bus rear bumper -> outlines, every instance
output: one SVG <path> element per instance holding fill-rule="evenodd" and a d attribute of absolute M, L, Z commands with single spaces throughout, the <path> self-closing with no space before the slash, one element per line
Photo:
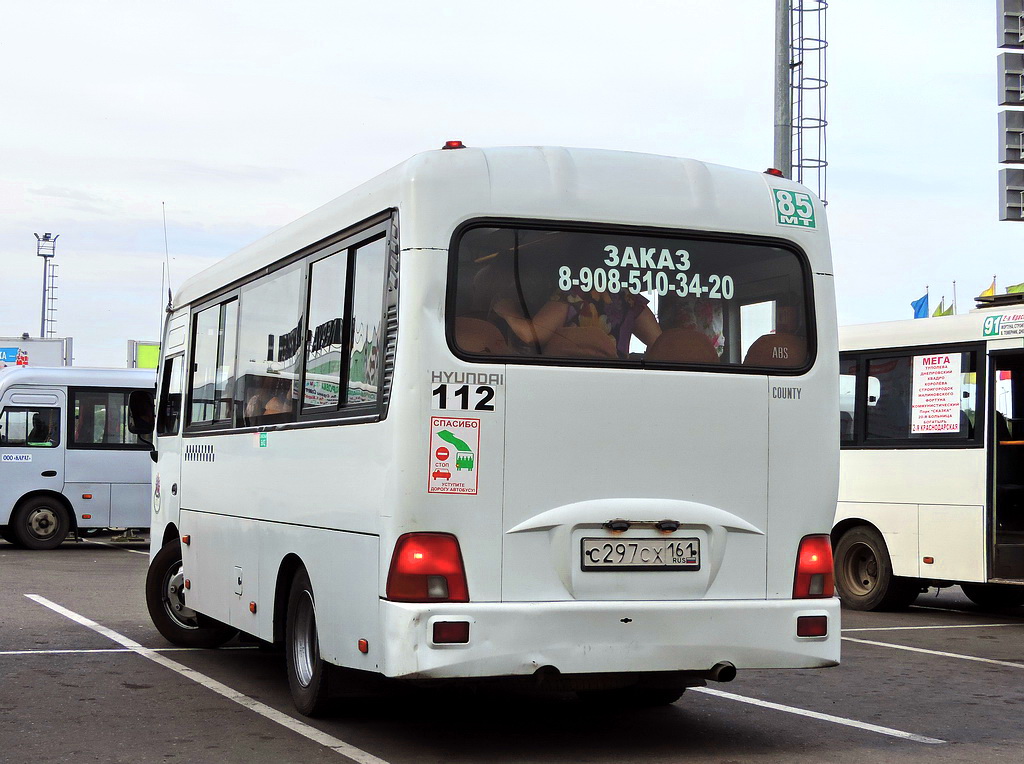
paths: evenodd
<path fill-rule="evenodd" d="M 706 671 L 722 661 L 732 663 L 737 669 L 810 668 L 838 665 L 840 649 L 840 604 L 837 598 L 810 600 L 790 600 L 661 602 L 591 601 L 520 603 L 409 604 L 381 601 L 384 634 L 382 670 L 386 676 L 409 678 L 447 678 L 521 676 L 554 669 L 563 674 L 574 674 L 667 671 Z M 468 622 L 467 643 L 435 644 L 435 623 Z M 826 616 L 827 636 L 797 637 L 797 619 L 803 616 Z"/>

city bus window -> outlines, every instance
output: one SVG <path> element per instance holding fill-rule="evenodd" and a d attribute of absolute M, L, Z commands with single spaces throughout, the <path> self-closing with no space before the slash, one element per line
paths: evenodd
<path fill-rule="evenodd" d="M 790 369 L 804 367 L 809 360 L 804 266 L 795 252 L 772 246 L 617 232 L 591 232 L 479 227 L 467 230 L 457 241 L 455 292 L 449 304 L 455 345 L 467 355 L 565 359 L 656 366 L 679 364 L 715 366 L 729 365 Z"/>
<path fill-rule="evenodd" d="M 128 431 L 128 393 L 99 390 L 77 390 L 72 393 L 73 426 L 70 447 L 133 446 L 139 445 L 138 436 Z"/>
<path fill-rule="evenodd" d="M 869 359 L 867 372 L 869 377 L 866 439 L 872 441 L 896 440 L 963 441 L 975 438 L 977 401 L 976 352 L 938 352 Z"/>
<path fill-rule="evenodd" d="M 60 444 L 59 408 L 6 408 L 0 415 L 0 446 L 10 446 L 44 448 L 56 447 Z"/>
<path fill-rule="evenodd" d="M 379 349 L 382 338 L 382 325 L 384 278 L 386 262 L 386 240 L 382 238 L 359 247 L 354 253 L 354 266 L 350 346 L 345 405 L 376 404 L 378 397 L 381 370 Z"/>
<path fill-rule="evenodd" d="M 852 443 L 854 438 L 857 362 L 856 358 L 842 358 L 840 362 L 839 392 L 840 400 L 840 443 Z"/>
<path fill-rule="evenodd" d="M 282 270 L 242 291 L 239 318 L 238 361 L 235 405 L 242 419 L 237 424 L 252 425 L 284 422 L 293 420 L 298 384 L 298 373 L 302 349 L 300 297 L 302 270 L 297 266 Z"/>
<path fill-rule="evenodd" d="M 347 252 L 340 252 L 315 262 L 310 266 L 309 311 L 306 351 L 305 378 L 303 388 L 303 410 L 320 407 L 335 408 L 339 406 L 344 332 L 343 317 L 345 307 Z"/>

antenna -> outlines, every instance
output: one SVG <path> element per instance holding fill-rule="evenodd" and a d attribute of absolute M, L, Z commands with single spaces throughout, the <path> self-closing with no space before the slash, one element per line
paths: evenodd
<path fill-rule="evenodd" d="M 172 311 L 172 292 L 169 262 L 169 253 L 167 229 L 166 216 L 166 209 L 165 202 L 161 202 L 162 209 L 164 242 L 165 248 L 165 259 L 162 274 L 161 295 L 164 288 L 163 277 L 163 273 L 166 273 L 167 302 L 165 312 L 168 313 Z"/>

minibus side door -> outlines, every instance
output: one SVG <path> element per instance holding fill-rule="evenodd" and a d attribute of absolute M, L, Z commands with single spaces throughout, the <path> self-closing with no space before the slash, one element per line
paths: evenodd
<path fill-rule="evenodd" d="M 165 359 L 159 383 L 159 396 L 155 437 L 157 448 L 157 460 L 154 471 L 153 498 L 153 529 L 160 528 L 171 522 L 177 524 L 180 506 L 180 440 L 179 435 L 181 426 L 183 393 L 183 371 L 184 355 L 179 354 Z"/>
<path fill-rule="evenodd" d="M 14 389 L 8 392 L 0 403 L 0 486 L 2 490 L 0 502 L 0 525 L 7 524 L 10 513 L 24 495 L 31 491 L 43 489 L 61 493 L 64 483 L 64 465 L 65 396 L 62 390 Z M 48 424 L 49 433 L 44 439 L 32 431 L 38 428 L 38 420 Z"/>

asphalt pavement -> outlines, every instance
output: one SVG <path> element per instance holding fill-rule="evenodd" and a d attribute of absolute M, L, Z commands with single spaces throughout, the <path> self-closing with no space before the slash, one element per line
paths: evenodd
<path fill-rule="evenodd" d="M 299 716 L 290 701 L 282 654 L 236 641 L 217 651 L 173 649 L 150 624 L 143 595 L 148 545 L 100 540 L 66 543 L 51 552 L 23 551 L 0 541 L 0 760 L 7 762 L 359 762 L 363 764 L 453 762 L 641 762 L 655 764 L 706 762 L 1016 762 L 1024 761 L 1024 688 L 1024 608 L 993 611 L 975 607 L 955 588 L 924 594 L 904 613 L 843 613 L 843 655 L 840 667 L 805 671 L 740 671 L 735 681 L 687 691 L 672 707 L 627 712 L 582 705 L 569 696 L 533 692 L 403 689 L 342 707 L 325 720 Z"/>

